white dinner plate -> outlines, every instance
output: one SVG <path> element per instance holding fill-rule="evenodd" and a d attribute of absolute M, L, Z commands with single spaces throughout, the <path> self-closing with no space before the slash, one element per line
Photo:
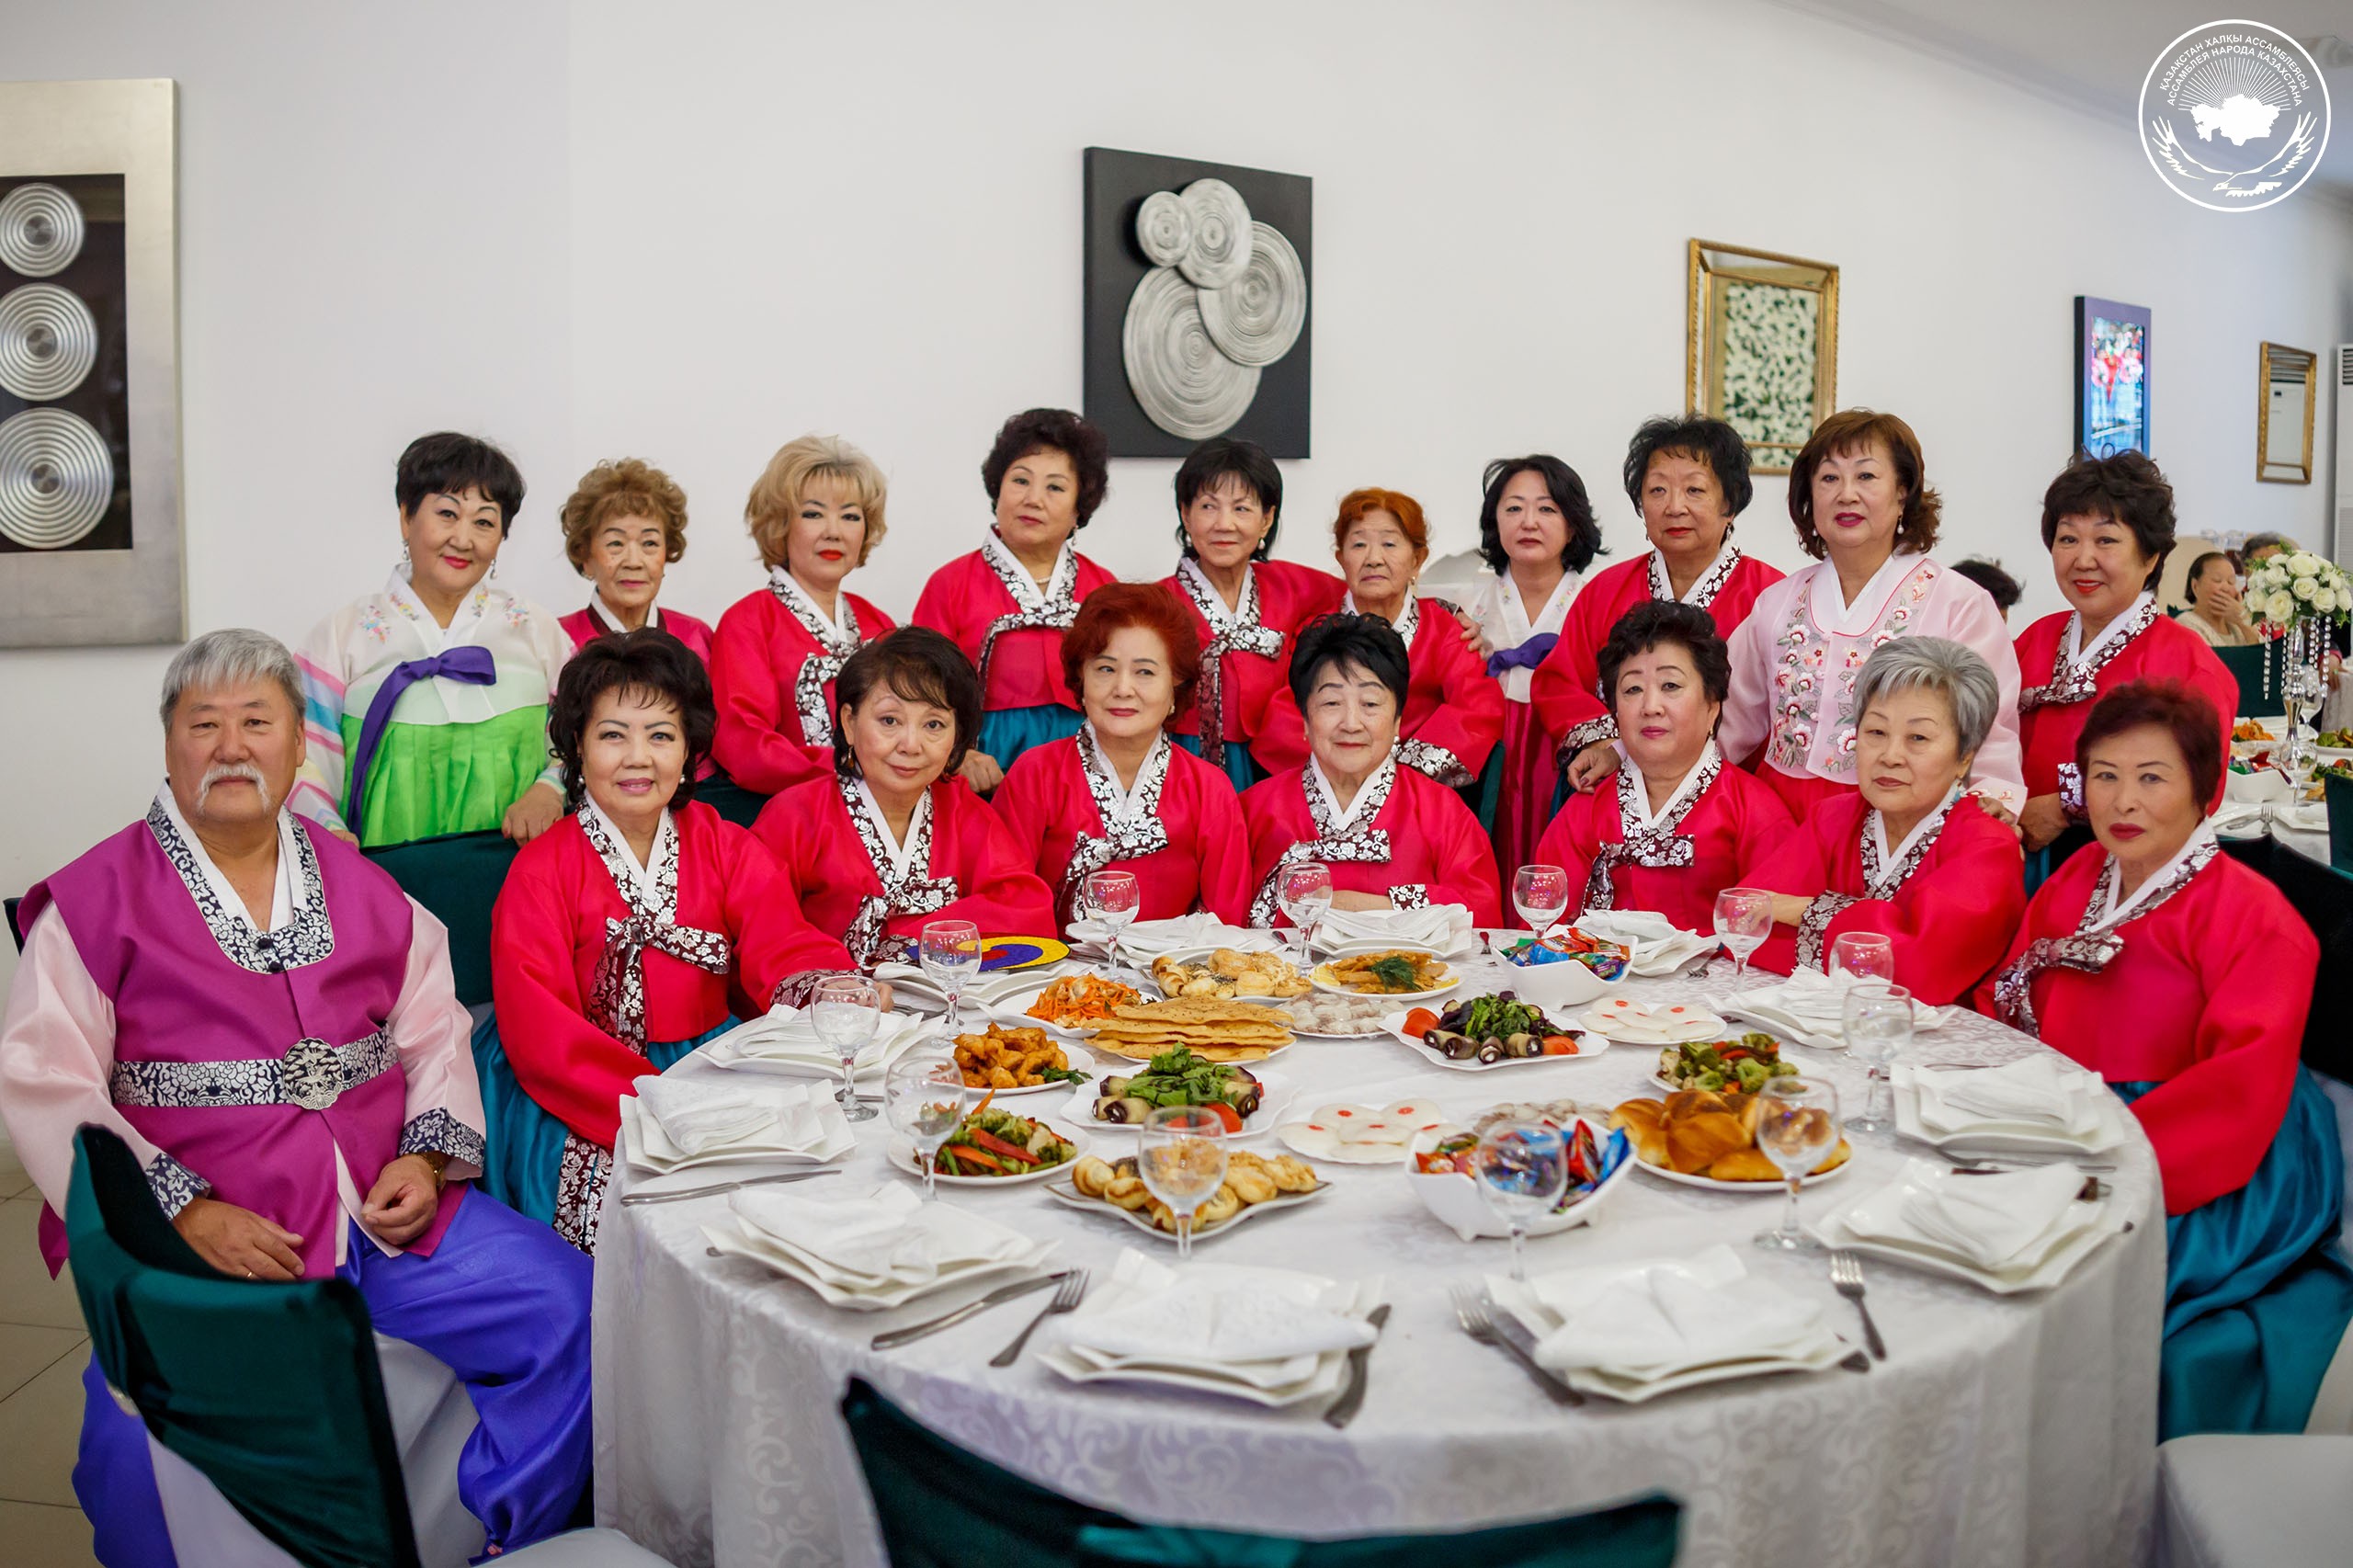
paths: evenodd
<path fill-rule="evenodd" d="M 1638 1151 L 1633 1159 L 1644 1172 L 1670 1182 L 1713 1191 L 1745 1195 L 1786 1195 L 1786 1182 L 1778 1176 L 1770 1180 L 1748 1181 L 1725 1181 L 1693 1174 L 1680 1173 L 1643 1160 Z M 1856 1154 L 1851 1146 L 1847 1159 L 1825 1174 L 1806 1176 L 1802 1187 L 1805 1191 L 1845 1176 L 1856 1165 Z"/>
<path fill-rule="evenodd" d="M 1039 1243 L 1025 1258 L 972 1266 L 930 1280 L 875 1292 L 849 1291 L 826 1281 L 774 1238 L 765 1237 L 732 1216 L 728 1220 L 702 1226 L 706 1239 L 722 1254 L 746 1258 L 810 1290 L 829 1306 L 858 1312 L 883 1312 L 945 1292 L 958 1291 L 981 1283 L 993 1287 L 1007 1283 L 1017 1277 L 1036 1277 L 1048 1272 L 1042 1262 L 1055 1249 L 1052 1242 Z"/>
<path fill-rule="evenodd" d="M 1276 1140 L 1307 1159 L 1363 1165 L 1394 1165 L 1404 1161 L 1415 1138 L 1424 1131 L 1451 1125 L 1450 1119 L 1434 1104 L 1402 1100 L 1385 1108 L 1333 1101 L 1276 1127 Z M 1313 1125 L 1354 1118 L 1379 1119 L 1405 1131 L 1399 1142 L 1342 1142 L 1336 1134 Z"/>
<path fill-rule="evenodd" d="M 1688 1004 L 1653 1005 L 1621 997 L 1604 997 L 1573 1021 L 1579 1028 L 1606 1031 L 1613 1040 L 1628 1045 L 1646 1045 L 1655 1048 L 1689 1043 L 1705 1043 L 1727 1037 L 1728 1021 L 1707 1007 Z"/>
<path fill-rule="evenodd" d="M 2113 1151 L 2123 1143 L 2127 1129 L 2124 1119 L 2129 1113 L 2122 1101 L 2110 1095 L 2098 1101 L 2100 1126 L 2086 1140 L 2053 1132 L 1972 1131 L 1944 1135 L 1929 1131 L 1919 1120 L 1917 1087 L 1901 1068 L 1893 1075 L 1893 1096 L 1898 1133 L 1952 1155 L 2027 1155 L 2090 1158 Z"/>
<path fill-rule="evenodd" d="M 1329 1350 L 1313 1358 L 1313 1369 L 1306 1378 L 1285 1384 L 1220 1374 L 1214 1368 L 1172 1359 L 1165 1362 L 1135 1358 L 1115 1358 L 1057 1339 L 1040 1347 L 1036 1358 L 1059 1375 L 1074 1382 L 1107 1381 L 1164 1386 L 1239 1399 L 1270 1408 L 1281 1408 L 1311 1401 L 1336 1392 L 1346 1374 L 1347 1350 Z M 1346 1315 L 1362 1316 L 1380 1301 L 1380 1283 L 1368 1281 L 1357 1284 Z M 1103 1312 L 1127 1305 L 1135 1298 L 1109 1280 L 1088 1304 Z"/>
<path fill-rule="evenodd" d="M 1348 996 L 1375 996 L 1380 1000 L 1397 1005 L 1411 1005 L 1442 996 L 1457 989 L 1461 983 L 1460 971 L 1449 965 L 1444 971 L 1443 983 L 1422 991 L 1411 993 L 1366 993 L 1327 979 L 1324 972 L 1326 965 L 1319 964 L 1309 978 L 1314 988 L 1326 993 Z M 1444 962 L 1442 958 L 1428 949 L 1390 943 L 1363 949 L 1376 952 L 1395 951 L 1422 953 Z"/>
<path fill-rule="evenodd" d="M 2108 1199 L 2077 1204 L 2076 1208 L 2096 1212 L 2028 1271 L 1990 1271 L 1959 1256 L 1925 1246 L 1917 1248 L 1851 1233 L 1843 1222 L 1847 1204 L 1842 1204 L 1805 1223 L 1803 1229 L 1825 1245 L 1968 1283 L 1999 1296 L 2047 1290 L 2063 1281 L 2077 1265 L 2111 1237 L 2122 1233 L 2122 1222 L 2107 1213 Z"/>
<path fill-rule="evenodd" d="M 1395 950 L 1421 951 L 1451 961 L 1465 960 L 1477 955 L 1481 949 L 1478 931 L 1474 928 L 1464 931 L 1441 949 L 1426 943 L 1358 937 L 1335 942 L 1318 938 L 1311 944 L 1313 950 L 1327 958 L 1343 957 L 1359 953 Z"/>
<path fill-rule="evenodd" d="M 1067 1174 L 1079 1159 L 1087 1153 L 1090 1142 L 1085 1133 L 1058 1119 L 1032 1118 L 1043 1121 L 1076 1149 L 1071 1159 L 1055 1165 L 1040 1166 L 1021 1174 L 998 1176 L 970 1176 L 938 1172 L 934 1179 L 941 1186 L 987 1188 L 1023 1186 L 1050 1178 L 1057 1174 Z M 903 1172 L 920 1177 L 921 1172 L 911 1141 L 894 1134 L 886 1151 L 891 1164 Z"/>
<path fill-rule="evenodd" d="M 791 1165 L 824 1165 L 839 1160 L 856 1149 L 856 1138 L 836 1109 L 827 1119 L 831 1125 L 818 1144 L 796 1149 L 772 1144 L 734 1143 L 694 1155 L 684 1155 L 662 1133 L 657 1120 L 643 1111 L 642 1103 L 633 1094 L 619 1100 L 620 1127 L 626 1139 L 631 1168 L 654 1175 L 731 1164 L 767 1163 Z"/>
<path fill-rule="evenodd" d="M 1770 1356 L 1711 1362 L 1652 1380 L 1629 1380 L 1597 1369 L 1580 1368 L 1552 1373 L 1574 1390 L 1631 1405 L 1691 1387 L 1790 1372 L 1819 1372 L 1836 1368 L 1853 1352 L 1850 1345 L 1826 1335 L 1823 1345 L 1804 1357 Z M 1489 1293 L 1498 1308 L 1515 1317 L 1533 1338 L 1540 1342 L 1562 1325 L 1559 1317 L 1540 1303 L 1527 1286 L 1491 1275 L 1487 1282 Z"/>
<path fill-rule="evenodd" d="M 1447 1057 L 1424 1043 L 1419 1038 L 1406 1031 L 1404 1026 L 1407 1012 L 1402 1009 L 1383 1019 L 1387 1036 L 1409 1047 L 1424 1062 L 1449 1071 L 1477 1073 L 1548 1064 L 1564 1065 L 1593 1060 L 1609 1050 L 1611 1042 L 1606 1036 L 1578 1028 L 1577 1054 L 1502 1059 L 1494 1062 L 1480 1062 L 1474 1059 L 1459 1061 Z"/>
<path fill-rule="evenodd" d="M 1198 964 L 1223 948 L 1212 946 L 1176 949 L 1159 956 L 1181 964 Z M 1151 965 L 1157 958 L 1139 966 L 1142 972 L 1141 986 L 1154 997 L 1168 999 L 1151 972 Z M 1248 995 L 1220 999 L 1277 1007 L 1291 998 L 1272 996 Z M 1292 949 L 1287 946 L 1275 955 L 1295 967 Z"/>
<path fill-rule="evenodd" d="M 1296 1085 L 1281 1074 L 1262 1070 L 1257 1063 L 1242 1063 L 1260 1084 L 1260 1103 L 1258 1108 L 1244 1119 L 1241 1131 L 1228 1136 L 1245 1138 L 1259 1136 L 1274 1130 L 1288 1113 L 1297 1094 Z M 1087 1085 L 1079 1085 L 1063 1117 L 1098 1134 L 1135 1131 L 1134 1125 L 1095 1120 L 1092 1109 L 1100 1097 L 1102 1079 L 1119 1074 L 1107 1072 Z"/>
<path fill-rule="evenodd" d="M 1162 1232 L 1145 1213 L 1125 1210 L 1104 1199 L 1086 1197 L 1069 1183 L 1050 1183 L 1041 1189 L 1047 1197 L 1072 1209 L 1114 1217 L 1163 1243 L 1174 1246 L 1177 1239 L 1174 1232 Z M 1332 1183 L 1324 1182 L 1307 1193 L 1279 1193 L 1273 1199 L 1256 1204 L 1245 1204 L 1230 1219 L 1194 1232 L 1192 1239 L 1197 1244 L 1225 1234 L 1263 1213 L 1279 1211 L 1316 1201 L 1331 1189 Z"/>
<path fill-rule="evenodd" d="M 984 1009 L 990 1018 L 1005 1027 L 1040 1028 L 1058 1041 L 1077 1041 L 1085 1040 L 1084 1026 L 1072 1028 L 1031 1016 L 1027 1010 L 1047 988 L 1063 975 L 1040 973 Z M 1152 1000 L 1156 992 L 1129 981 L 1121 981 L 1138 993 L 1139 1002 Z M 1097 970 L 1098 977 L 1108 978 Z"/>
<path fill-rule="evenodd" d="M 1074 1042 L 1058 1041 L 1070 1070 L 1092 1074 L 1087 1084 L 1099 1080 L 1104 1069 L 1096 1057 Z M 1074 1085 L 1069 1080 L 1053 1080 L 1037 1085 L 993 1090 L 998 1100 L 1052 1093 L 1068 1093 Z M 955 1037 L 943 1034 L 937 1039 L 942 1052 L 952 1052 Z M 976 1096 L 992 1092 L 983 1086 L 966 1084 L 967 1094 Z"/>

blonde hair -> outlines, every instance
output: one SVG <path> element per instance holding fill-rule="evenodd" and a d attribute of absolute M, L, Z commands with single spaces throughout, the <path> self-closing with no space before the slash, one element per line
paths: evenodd
<path fill-rule="evenodd" d="M 745 506 L 745 525 L 767 568 L 784 563 L 786 536 L 797 509 L 813 483 L 829 480 L 848 488 L 865 517 L 865 531 L 857 564 L 863 566 L 885 533 L 886 481 L 878 466 L 861 450 L 838 437 L 810 435 L 796 438 L 778 449 L 752 488 Z"/>
<path fill-rule="evenodd" d="M 587 576 L 590 544 L 598 528 L 620 517 L 643 517 L 663 527 L 666 562 L 678 562 L 686 550 L 687 500 L 682 489 L 668 475 L 638 459 L 601 461 L 584 475 L 560 512 L 566 555 L 577 572 Z"/>

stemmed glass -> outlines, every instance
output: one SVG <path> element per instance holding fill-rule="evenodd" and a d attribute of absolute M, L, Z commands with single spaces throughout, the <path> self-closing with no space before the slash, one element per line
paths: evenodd
<path fill-rule="evenodd" d="M 1847 932 L 1833 940 L 1826 971 L 1834 981 L 1845 976 L 1849 983 L 1870 981 L 1893 983 L 1895 978 L 1895 963 L 1892 940 L 1888 936 L 1868 932 Z"/>
<path fill-rule="evenodd" d="M 961 1121 L 966 1087 L 961 1071 L 952 1060 L 936 1056 L 913 1057 L 894 1064 L 887 1075 L 885 1091 L 891 1124 L 909 1139 L 915 1149 L 923 1178 L 923 1197 L 927 1201 L 935 1197 L 935 1168 L 937 1153 Z"/>
<path fill-rule="evenodd" d="M 1847 1119 L 1849 1131 L 1883 1131 L 1893 1130 L 1893 1097 L 1888 1071 L 1913 1037 L 1914 1020 L 1908 989 L 1873 979 L 1850 987 L 1843 1001 L 1843 1033 L 1852 1057 L 1868 1068 L 1869 1086 L 1863 1115 Z"/>
<path fill-rule="evenodd" d="M 969 921 L 934 921 L 923 926 L 919 939 L 920 967 L 949 1002 L 946 1028 L 951 1036 L 961 1028 L 961 999 L 965 986 L 979 971 L 982 956 L 978 927 Z"/>
<path fill-rule="evenodd" d="M 1277 890 L 1279 904 L 1300 936 L 1300 971 L 1303 973 L 1309 970 L 1309 949 L 1313 928 L 1331 906 L 1334 892 L 1331 868 L 1322 862 L 1300 861 L 1286 867 L 1279 875 Z"/>
<path fill-rule="evenodd" d="M 1540 938 L 1565 915 L 1571 896 L 1566 870 L 1559 866 L 1536 864 L 1522 866 L 1516 871 L 1512 890 L 1513 907 L 1529 928 Z"/>
<path fill-rule="evenodd" d="M 1773 924 L 1772 893 L 1765 890 L 1733 887 L 1722 890 L 1715 899 L 1713 913 L 1714 932 L 1724 948 L 1733 953 L 1735 962 L 1734 985 L 1738 985 L 1745 976 L 1747 960 L 1769 937 Z"/>
<path fill-rule="evenodd" d="M 1121 968 L 1118 941 L 1125 929 L 1139 915 L 1141 907 L 1141 890 L 1138 879 L 1132 871 L 1109 869 L 1095 871 L 1083 879 L 1082 900 L 1091 917 L 1108 928 L 1108 953 L 1111 974 L 1117 976 Z"/>
<path fill-rule="evenodd" d="M 1148 1191 L 1170 1209 L 1176 1217 L 1179 1263 L 1188 1260 L 1193 1215 L 1200 1204 L 1215 1194 L 1224 1178 L 1230 1158 L 1224 1141 L 1226 1125 L 1206 1106 L 1163 1106 L 1153 1108 L 1138 1130 L 1139 1175 Z"/>
<path fill-rule="evenodd" d="M 1509 1228 L 1513 1249 L 1512 1278 L 1525 1283 L 1525 1235 L 1533 1223 L 1552 1209 L 1566 1188 L 1566 1144 L 1562 1131 L 1549 1125 L 1533 1121 L 1506 1121 L 1489 1130 L 1474 1151 L 1473 1165 L 1482 1197 Z"/>
<path fill-rule="evenodd" d="M 858 1102 L 855 1091 L 855 1068 L 858 1053 L 874 1037 L 881 1020 L 880 995 L 874 983 L 860 975 L 847 974 L 822 980 L 813 994 L 811 1009 L 812 1023 L 820 1039 L 832 1048 L 842 1063 L 843 1078 L 837 1096 L 844 1118 L 852 1122 L 870 1119 L 877 1114 L 873 1108 Z"/>
<path fill-rule="evenodd" d="M 1779 1226 L 1756 1234 L 1756 1245 L 1779 1250 L 1806 1250 L 1819 1247 L 1799 1229 L 1798 1197 L 1803 1176 L 1817 1167 L 1837 1144 L 1841 1133 L 1836 1088 L 1826 1080 L 1780 1076 L 1768 1081 L 1758 1096 L 1761 1108 L 1756 1131 L 1756 1145 L 1782 1173 L 1787 1184 L 1787 1199 Z"/>

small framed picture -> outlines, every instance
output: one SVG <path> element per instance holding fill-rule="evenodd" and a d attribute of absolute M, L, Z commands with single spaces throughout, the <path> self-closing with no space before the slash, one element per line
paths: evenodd
<path fill-rule="evenodd" d="M 1694 239 L 1688 248 L 1688 404 L 1693 410 L 1722 418 L 1741 433 L 1747 444 L 1754 472 L 1785 474 L 1816 426 L 1835 407 L 1838 269 L 1835 265 Z"/>
<path fill-rule="evenodd" d="M 2151 312 L 2146 308 L 2084 296 L 2075 297 L 2075 447 L 2095 459 L 2128 450 L 2150 453 L 2150 354 Z"/>

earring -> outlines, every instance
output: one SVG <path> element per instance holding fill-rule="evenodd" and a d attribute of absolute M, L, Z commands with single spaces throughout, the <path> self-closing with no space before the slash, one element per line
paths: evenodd
<path fill-rule="evenodd" d="M 488 578 L 494 579 L 497 574 L 497 567 L 495 559 L 494 559 L 486 574 Z"/>
<path fill-rule="evenodd" d="M 407 566 L 411 564 L 411 559 L 409 547 L 404 540 L 402 548 L 401 556 L 398 564 L 402 566 Z"/>

